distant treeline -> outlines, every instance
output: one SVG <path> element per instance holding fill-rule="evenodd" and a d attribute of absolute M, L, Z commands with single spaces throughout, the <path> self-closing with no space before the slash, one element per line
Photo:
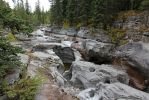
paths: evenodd
<path fill-rule="evenodd" d="M 51 21 L 53 24 L 60 25 L 66 24 L 70 26 L 86 26 L 97 27 L 101 27 L 105 28 L 110 25 L 119 12 L 123 11 L 134 10 L 145 10 L 149 8 L 149 0 L 51 0 L 52 4 L 51 11 Z"/>
<path fill-rule="evenodd" d="M 42 24 L 49 24 L 50 22 L 50 11 L 45 12 L 43 7 L 41 10 L 40 5 L 40 1 L 38 0 L 36 3 L 36 7 L 34 8 L 36 8 L 34 12 L 31 12 L 30 6 L 28 2 L 28 0 L 25 1 L 25 2 L 22 0 L 18 0 L 15 2 L 14 3 L 14 9 L 11 9 L 8 4 L 4 0 L 0 0 L 0 26 L 1 30 L 3 28 L 7 28 L 11 29 L 12 33 L 18 32 L 20 31 L 27 34 L 31 32 L 33 29 L 35 27 Z"/>

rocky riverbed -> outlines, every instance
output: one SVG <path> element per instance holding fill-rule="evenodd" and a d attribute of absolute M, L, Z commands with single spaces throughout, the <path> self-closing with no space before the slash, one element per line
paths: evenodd
<path fill-rule="evenodd" d="M 32 37 L 28 38 L 23 36 L 18 36 L 19 42 L 14 42 L 11 44 L 22 47 L 27 52 L 24 54 L 20 54 L 21 61 L 27 65 L 27 75 L 31 77 L 35 77 L 36 75 L 41 74 L 45 77 L 46 81 L 41 85 L 37 94 L 35 97 L 35 100 L 89 100 L 149 100 L 149 53 L 149 43 L 137 42 L 132 42 L 122 46 L 115 48 L 113 44 L 111 43 L 110 38 L 106 35 L 102 31 L 96 36 L 89 35 L 89 30 L 83 29 L 77 32 L 73 29 L 65 30 L 59 30 L 48 28 L 44 28 L 36 30 L 32 33 Z M 20 73 L 16 70 L 16 74 L 11 75 L 5 78 L 8 80 L 15 80 L 19 78 L 17 73 Z"/>

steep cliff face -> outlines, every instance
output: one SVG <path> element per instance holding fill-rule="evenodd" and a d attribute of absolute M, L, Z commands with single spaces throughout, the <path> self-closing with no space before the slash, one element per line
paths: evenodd
<path fill-rule="evenodd" d="M 129 11 L 128 12 L 122 13 L 118 16 L 118 18 L 113 24 L 114 27 L 126 30 L 127 37 L 126 38 L 130 40 L 135 42 L 140 41 L 147 42 L 148 44 L 149 40 L 149 12 L 147 11 L 139 13 L 141 12 Z"/>

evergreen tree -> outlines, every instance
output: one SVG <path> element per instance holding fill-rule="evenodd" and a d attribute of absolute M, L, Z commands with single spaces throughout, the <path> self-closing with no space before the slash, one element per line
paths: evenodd
<path fill-rule="evenodd" d="M 149 10 L 149 0 L 143 0 L 140 5 L 139 9 L 144 10 Z"/>
<path fill-rule="evenodd" d="M 63 19 L 67 19 L 66 18 L 67 12 L 66 14 L 67 8 L 68 0 L 62 0 L 62 11 Z"/>
<path fill-rule="evenodd" d="M 6 19 L 9 15 L 11 11 L 11 10 L 7 3 L 2 0 L 0 0 L 0 24 L 2 28 L 4 25 L 5 20 L 6 22 Z"/>
<path fill-rule="evenodd" d="M 66 13 L 67 13 L 66 17 L 69 22 L 71 26 L 75 25 L 77 21 L 77 16 L 78 18 L 77 13 L 78 13 L 77 10 L 77 0 L 68 0 L 67 10 Z"/>
<path fill-rule="evenodd" d="M 52 2 L 51 13 L 51 22 L 57 24 L 57 25 L 61 25 L 64 21 L 68 21 L 72 26 L 81 23 L 81 24 L 86 26 L 92 23 L 93 27 L 101 27 L 105 28 L 110 25 L 113 20 L 113 19 L 117 14 L 119 12 L 129 10 L 137 10 L 140 5 L 142 1 L 143 0 L 49 0 Z"/>
<path fill-rule="evenodd" d="M 91 6 L 92 0 L 80 0 L 82 1 L 78 0 L 79 4 L 78 2 L 77 6 L 78 4 L 77 9 L 77 15 L 79 22 L 84 23 L 85 26 L 88 25 L 88 22 L 91 18 L 91 10 L 89 9 L 93 8 Z"/>
<path fill-rule="evenodd" d="M 41 20 L 42 17 L 41 14 L 40 1 L 39 0 L 36 2 L 35 13 L 37 20 L 37 25 L 40 25 L 41 23 L 42 18 Z"/>
<path fill-rule="evenodd" d="M 52 3 L 52 9 L 51 7 L 52 14 L 51 12 L 52 15 L 52 19 L 53 17 L 52 21 L 54 24 L 61 25 L 62 21 L 63 21 L 62 8 L 62 2 L 59 0 L 53 0 Z"/>
<path fill-rule="evenodd" d="M 46 23 L 46 12 L 44 12 L 44 7 L 42 7 L 41 16 L 41 23 L 44 24 Z"/>
<path fill-rule="evenodd" d="M 25 7 L 26 14 L 29 15 L 30 13 L 30 7 L 28 1 L 29 0 L 26 0 Z"/>

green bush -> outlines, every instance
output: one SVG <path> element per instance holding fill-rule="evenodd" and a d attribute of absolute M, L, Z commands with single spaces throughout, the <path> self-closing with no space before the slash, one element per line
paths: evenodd
<path fill-rule="evenodd" d="M 33 32 L 33 26 L 32 25 L 26 26 L 27 25 L 22 25 L 22 27 L 21 32 L 22 32 L 27 35 L 30 36 L 30 33 Z"/>
<path fill-rule="evenodd" d="M 148 10 L 149 8 L 149 0 L 143 0 L 140 5 L 139 9 L 142 10 Z"/>
<path fill-rule="evenodd" d="M 9 43 L 10 42 L 5 39 L 6 38 L 0 37 L 0 79 L 2 79 L 6 74 L 10 72 L 14 69 L 21 66 L 22 63 L 19 61 L 19 56 L 18 58 L 17 53 L 23 53 L 23 50 L 21 48 L 13 46 Z"/>
<path fill-rule="evenodd" d="M 127 39 L 126 41 L 124 38 L 126 34 L 125 30 L 114 28 L 110 28 L 109 30 L 108 28 L 108 33 L 111 38 L 112 42 L 113 43 L 117 46 L 122 45 L 127 43 Z"/>
<path fill-rule="evenodd" d="M 11 85 L 11 86 L 6 83 L 3 83 L 3 90 L 8 97 L 8 98 L 12 99 L 17 96 L 18 96 L 19 100 L 34 100 L 35 94 L 37 93 L 38 87 L 38 86 L 42 84 L 43 80 L 44 81 L 42 77 L 35 77 L 33 78 L 28 77 L 24 78 L 20 80 L 13 85 Z"/>
<path fill-rule="evenodd" d="M 11 42 L 16 41 L 16 40 L 15 36 L 11 33 L 8 33 L 8 35 L 6 37 L 7 40 Z"/>

